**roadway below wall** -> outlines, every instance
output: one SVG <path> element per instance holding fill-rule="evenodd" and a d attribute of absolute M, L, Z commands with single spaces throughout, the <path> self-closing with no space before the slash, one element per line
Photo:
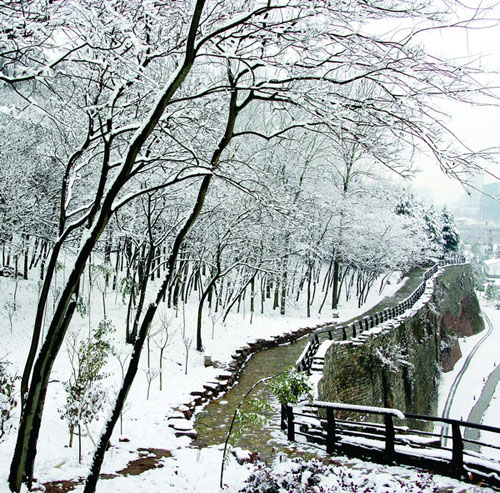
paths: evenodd
<path fill-rule="evenodd" d="M 473 358 L 479 349 L 492 333 L 493 327 L 488 317 L 483 312 L 482 315 L 488 326 L 488 331 L 475 345 L 466 358 L 460 370 L 454 380 L 450 388 L 441 416 L 445 418 L 449 418 L 450 410 L 456 395 L 457 389 L 464 375 L 468 369 Z M 480 415 L 479 419 L 482 417 L 492 396 L 490 396 L 486 405 Z M 479 414 L 479 409 L 482 408 L 486 399 L 486 393 L 482 403 L 475 415 Z M 468 421 L 479 423 L 481 422 L 471 418 L 470 414 Z M 444 426 L 441 433 L 442 438 L 446 434 L 446 429 Z M 445 444 L 447 439 L 443 439 Z M 478 399 L 481 400 L 482 396 Z"/>
<path fill-rule="evenodd" d="M 500 380 L 500 365 L 498 365 L 489 375 L 478 399 L 468 416 L 467 421 L 475 423 L 481 423 L 484 415 L 495 393 L 496 388 Z M 480 439 L 480 434 L 479 430 L 473 429 L 466 429 L 464 439 L 476 441 Z M 493 332 L 494 328 L 491 321 L 487 315 L 483 311 L 483 317 L 488 326 L 488 337 Z M 465 447 L 470 450 L 478 452 L 480 451 L 478 445 L 471 443 L 466 443 Z"/>
<path fill-rule="evenodd" d="M 442 413 L 442 417 L 448 418 L 450 413 L 451 407 L 456 396 L 458 387 L 461 382 L 463 377 L 468 370 L 471 362 L 478 351 L 488 340 L 493 332 L 494 328 L 488 316 L 482 311 L 483 318 L 488 326 L 488 330 L 484 336 L 477 342 L 468 355 L 453 382 L 447 397 Z M 466 421 L 479 424 L 482 422 L 483 416 L 487 409 L 495 393 L 496 387 L 500 380 L 500 365 L 498 365 L 489 375 L 475 404 L 467 417 Z M 480 438 L 480 431 L 476 429 L 465 428 L 464 440 L 478 441 Z M 480 448 L 477 444 L 464 442 L 464 447 L 468 450 L 480 452 Z M 446 427 L 443 427 L 441 434 L 442 438 L 446 432 Z M 447 441 L 443 439 L 444 445 Z"/>

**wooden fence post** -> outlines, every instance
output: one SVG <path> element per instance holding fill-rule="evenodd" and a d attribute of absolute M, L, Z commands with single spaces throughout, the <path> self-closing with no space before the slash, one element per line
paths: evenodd
<path fill-rule="evenodd" d="M 281 430 L 284 431 L 287 427 L 286 417 L 287 415 L 287 409 L 286 405 L 282 404 L 281 405 L 281 418 L 280 422 Z"/>
<path fill-rule="evenodd" d="M 293 408 L 291 405 L 287 404 L 286 408 L 287 414 L 287 436 L 289 441 L 295 441 L 295 432 L 294 427 L 293 412 Z"/>
<path fill-rule="evenodd" d="M 326 447 L 326 451 L 330 454 L 334 452 L 335 442 L 336 438 L 335 433 L 335 423 L 334 410 L 331 408 L 327 408 L 327 428 Z"/>
<path fill-rule="evenodd" d="M 395 435 L 392 417 L 389 413 L 384 415 L 385 429 L 385 457 L 388 463 L 393 462 L 394 456 L 394 441 Z"/>
<path fill-rule="evenodd" d="M 452 423 L 452 437 L 453 441 L 452 450 L 452 470 L 453 474 L 457 477 L 461 477 L 463 470 L 463 442 L 459 423 Z"/>

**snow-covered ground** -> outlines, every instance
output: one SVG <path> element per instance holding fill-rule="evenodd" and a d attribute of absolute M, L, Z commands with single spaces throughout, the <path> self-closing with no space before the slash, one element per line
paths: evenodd
<path fill-rule="evenodd" d="M 194 350 L 193 342 L 185 375 L 185 346 L 182 340 L 194 336 L 196 306 L 188 306 L 177 313 L 162 307 L 163 319 L 168 321 L 172 341 L 165 351 L 166 357 L 163 363 L 163 390 L 159 391 L 159 377 L 152 380 L 149 400 L 147 400 L 147 349 L 144 350 L 141 369 L 131 390 L 123 419 L 123 430 L 116 429 L 101 472 L 113 473 L 125 467 L 129 461 L 138 457 L 140 448 L 157 448 L 172 451 L 172 457 L 161 460 L 163 467 L 137 475 L 99 481 L 97 491 L 101 493 L 116 492 L 203 492 L 219 491 L 219 473 L 222 454 L 221 447 L 211 447 L 200 450 L 191 447 L 189 438 L 176 438 L 172 429 L 167 426 L 167 417 L 175 413 L 175 408 L 191 399 L 190 391 L 201 389 L 204 382 L 213 380 L 219 370 L 212 367 L 204 368 L 203 355 Z M 68 447 L 68 429 L 58 412 L 66 400 L 63 384 L 69 377 L 70 369 L 66 348 L 62 349 L 54 367 L 48 393 L 40 437 L 35 473 L 39 483 L 85 477 L 94 450 L 91 440 L 86 434 L 82 437 L 83 457 L 82 464 L 78 464 L 78 446 Z M 266 338 L 305 326 L 311 326 L 331 320 L 331 314 L 324 312 L 323 316 L 307 319 L 303 317 L 304 308 L 296 305 L 285 318 L 269 312 L 264 315 L 254 315 L 252 323 L 243 306 L 240 313 L 232 313 L 224 324 L 215 319 L 212 339 L 212 320 L 206 308 L 204 334 L 205 354 L 222 363 L 228 362 L 235 349 L 259 338 Z M 0 358 L 12 362 L 11 369 L 21 373 L 30 338 L 38 287 L 36 281 L 19 281 L 17 310 L 12 315 L 12 328 L 6 307 L 0 318 L 0 335 L 5 343 L 0 353 Z M 401 479 L 418 482 L 420 473 L 409 468 L 386 468 L 345 459 L 346 468 L 357 477 L 370 477 L 373 491 L 402 491 L 399 486 Z M 119 297 L 113 293 L 107 295 L 107 312 L 116 327 L 115 344 L 117 353 L 123 362 L 129 350 L 124 343 L 124 306 Z M 381 295 L 373 290 L 366 305 L 360 310 L 355 307 L 355 300 L 344 304 L 340 311 L 340 320 L 347 320 L 379 302 L 382 298 L 395 292 L 401 285 L 394 280 Z M 233 458 L 229 462 L 224 479 L 229 491 L 239 491 L 251 471 L 250 466 L 240 466 Z M 6 481 L 15 440 L 15 430 L 12 430 L 5 441 L 0 444 L 0 491 L 8 491 Z M 109 375 L 106 381 L 111 402 L 121 378 L 121 370 L 118 357 L 112 357 L 107 368 Z M 91 325 L 95 325 L 102 317 L 101 293 L 94 289 L 91 307 Z M 0 278 L 0 290 L 3 304 L 12 299 L 14 287 L 12 280 Z M 76 315 L 70 330 L 86 334 L 89 326 L 88 320 Z M 157 370 L 159 351 L 152 339 L 150 346 L 150 367 Z M 465 486 L 448 479 L 435 477 L 437 484 L 463 491 Z M 98 437 L 103 417 L 89 426 L 92 437 Z M 75 491 L 82 491 L 83 486 L 77 486 Z M 470 487 L 467 491 L 477 491 Z"/>
<path fill-rule="evenodd" d="M 484 343 L 480 346 L 472 359 L 457 388 L 456 394 L 450 409 L 449 418 L 466 420 L 472 408 L 475 404 L 489 375 L 500 362 L 500 311 L 483 303 L 481 307 L 490 319 L 494 328 L 491 334 Z M 481 339 L 485 336 L 487 325 L 485 330 L 478 334 L 465 338 L 461 338 L 459 342 L 462 354 L 462 358 L 456 363 L 452 371 L 442 374 L 440 384 L 439 391 L 438 414 L 441 416 L 449 390 L 461 368 L 465 359 Z M 483 424 L 498 425 L 498 419 L 488 421 L 484 419 Z M 497 388 L 497 394 L 500 389 Z"/>
<path fill-rule="evenodd" d="M 471 360 L 457 387 L 454 398 L 450 407 L 449 418 L 467 420 L 472 409 L 477 402 L 490 375 L 500 363 L 500 312 L 481 299 L 481 307 L 483 311 L 490 319 L 493 329 L 491 333 L 478 348 Z M 442 375 L 440 385 L 438 409 L 438 414 L 442 415 L 448 393 L 462 366 L 467 357 L 475 347 L 485 336 L 488 328 L 486 324 L 485 330 L 474 336 L 460 339 L 460 345 L 462 357 L 456 364 L 452 371 Z M 500 405 L 500 384 L 497 384 L 494 394 L 486 411 L 483 415 L 482 424 L 499 427 Z M 481 441 L 500 447 L 500 434 L 491 432 L 482 432 Z M 487 455 L 500 455 L 500 451 L 492 449 L 487 449 Z"/>
<path fill-rule="evenodd" d="M 167 426 L 167 417 L 174 414 L 177 407 L 192 400 L 191 391 L 202 389 L 203 383 L 214 380 L 220 369 L 204 366 L 204 355 L 209 355 L 222 366 L 230 361 L 234 350 L 260 338 L 267 338 L 306 326 L 312 326 L 332 320 L 331 312 L 325 309 L 322 316 L 305 319 L 303 303 L 289 305 L 287 316 L 280 316 L 278 311 L 267 311 L 264 315 L 254 314 L 252 319 L 244 302 L 239 313 L 231 313 L 223 325 L 220 317 L 213 316 L 207 306 L 205 310 L 203 337 L 205 352 L 200 353 L 194 350 L 197 304 L 187 305 L 177 311 L 161 306 L 151 330 L 152 334 L 161 328 L 160 320 L 167 321 L 170 341 L 164 353 L 163 370 L 163 391 L 159 390 L 159 375 L 151 383 L 150 396 L 147 400 L 148 383 L 146 376 L 148 351 L 145 347 L 141 359 L 141 366 L 129 395 L 123 418 L 123 430 L 118 425 L 111 442 L 113 446 L 106 455 L 103 472 L 112 473 L 124 467 L 132 459 L 137 457 L 139 448 L 165 448 L 174 452 L 175 472 L 169 471 L 180 483 L 171 491 L 198 491 L 198 487 L 211 484 L 207 476 L 214 477 L 214 486 L 202 491 L 216 491 L 217 475 L 215 464 L 220 464 L 220 452 L 210 449 L 201 451 L 187 448 L 190 442 L 187 438 L 176 438 L 172 429 Z M 82 442 L 83 453 L 82 464 L 78 464 L 78 442 L 75 437 L 72 449 L 68 447 L 69 435 L 67 424 L 61 419 L 59 410 L 63 407 L 66 395 L 63 384 L 69 377 L 71 371 L 67 349 L 63 346 L 54 366 L 46 401 L 36 462 L 35 475 L 39 482 L 82 477 L 86 475 L 92 457 L 93 447 L 90 437 L 83 433 Z M 18 280 L 15 312 L 10 311 L 15 287 L 13 280 L 0 277 L 0 291 L 2 295 L 0 318 L 0 337 L 7 342 L 0 351 L 0 359 L 11 363 L 9 370 L 14 373 L 21 374 L 30 340 L 39 288 L 39 283 L 34 280 Z M 106 316 L 113 321 L 116 357 L 111 357 L 106 369 L 108 373 L 105 383 L 109 391 L 109 403 L 118 389 L 122 373 L 120 362 L 126 362 L 130 349 L 124 342 L 126 306 L 119 295 L 111 292 L 106 295 Z M 103 318 L 102 296 L 95 281 L 90 306 L 90 321 L 76 314 L 68 331 L 84 336 Z M 400 288 L 399 275 L 394 275 L 392 281 L 380 295 L 375 286 L 362 310 L 357 308 L 355 299 L 343 303 L 339 320 L 348 319 L 360 313 Z M 15 430 L 12 430 L 5 441 L 0 444 L 0 490 L 7 488 L 6 481 L 15 440 Z M 157 374 L 159 366 L 159 351 L 154 338 L 150 339 L 150 367 Z M 89 424 L 90 433 L 94 439 L 98 437 L 104 419 Z M 186 341 L 191 341 L 186 375 Z M 61 270 L 57 286 L 63 284 L 65 272 Z M 146 473 L 139 478 L 142 485 L 149 481 Z M 238 466 L 235 478 L 241 478 L 242 474 Z M 19 405 L 13 420 L 18 421 Z M 146 491 L 158 491 L 153 485 Z M 112 484 L 126 481 L 113 479 Z"/>

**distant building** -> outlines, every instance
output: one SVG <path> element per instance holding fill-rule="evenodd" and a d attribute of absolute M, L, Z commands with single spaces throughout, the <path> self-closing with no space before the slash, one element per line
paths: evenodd
<path fill-rule="evenodd" d="M 471 246 L 478 243 L 486 246 L 485 251 L 486 256 L 491 256 L 493 252 L 492 247 L 493 243 L 500 243 L 500 182 L 484 184 L 482 173 L 472 177 L 467 188 L 467 195 L 462 195 L 459 201 L 449 207 L 456 219 L 456 223 L 462 236 L 462 242 Z"/>
<path fill-rule="evenodd" d="M 483 186 L 483 174 L 477 174 L 469 179 L 470 186 L 466 188 L 468 193 L 464 193 L 457 202 L 449 206 L 449 208 L 456 218 L 471 218 L 479 221 L 482 220 L 481 213 L 481 201 Z"/>
<path fill-rule="evenodd" d="M 484 262 L 485 266 L 485 271 L 486 277 L 492 279 L 496 279 L 500 278 L 500 259 L 489 259 Z"/>
<path fill-rule="evenodd" d="M 481 197 L 481 212 L 482 220 L 489 223 L 489 222 L 496 223 L 500 224 L 500 182 L 496 182 L 483 185 L 483 194 Z"/>

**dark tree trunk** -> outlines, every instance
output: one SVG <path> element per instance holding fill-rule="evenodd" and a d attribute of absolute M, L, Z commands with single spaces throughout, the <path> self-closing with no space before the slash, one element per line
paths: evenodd
<path fill-rule="evenodd" d="M 11 491 L 18 492 L 23 481 L 31 489 L 34 465 L 37 449 L 37 443 L 50 372 L 56 356 L 62 343 L 62 339 L 47 337 L 41 349 L 41 353 L 45 354 L 45 358 L 39 358 L 35 365 L 29 394 L 23 410 L 13 459 L 9 477 L 9 484 Z M 68 306 L 64 317 L 58 328 L 63 331 L 67 329 L 76 307 L 76 301 L 71 301 Z"/>
<path fill-rule="evenodd" d="M 204 302 L 208 295 L 212 290 L 220 276 L 220 263 L 218 261 L 217 270 L 207 287 L 203 292 L 198 306 L 197 321 L 196 344 L 196 350 L 202 353 L 203 349 L 202 334 L 202 320 L 203 308 Z"/>
<path fill-rule="evenodd" d="M 41 243 L 39 239 L 40 238 L 35 237 L 34 242 L 33 248 L 32 250 L 31 259 L 29 267 L 30 270 L 34 267 L 36 266 L 37 253 L 38 247 Z"/>
<path fill-rule="evenodd" d="M 340 264 L 338 260 L 334 260 L 333 271 L 333 275 L 332 298 L 332 309 L 335 310 L 338 308 L 339 296 L 339 286 L 340 268 Z"/>
<path fill-rule="evenodd" d="M 9 478 L 9 487 L 16 493 L 20 491 L 22 480 L 31 484 L 39 430 L 49 376 L 53 364 L 63 340 L 76 304 L 72 299 L 76 293 L 84 267 L 95 245 L 108 223 L 113 211 L 113 203 L 129 178 L 138 154 L 160 120 L 167 105 L 186 77 L 194 61 L 195 54 L 194 43 L 199 21 L 205 0 L 198 0 L 188 38 L 185 61 L 150 113 L 148 120 L 135 135 L 124 158 L 123 164 L 116 176 L 110 188 L 103 197 L 97 195 L 93 208 L 86 219 L 90 225 L 88 237 L 81 247 L 75 261 L 75 265 L 62 292 L 45 340 L 34 367 L 32 382 L 22 414 L 14 455 L 12 460 Z"/>
<path fill-rule="evenodd" d="M 23 238 L 24 262 L 23 277 L 26 281 L 28 279 L 28 275 L 29 255 L 29 237 L 25 235 L 24 234 Z"/>
<path fill-rule="evenodd" d="M 150 276 L 150 271 L 155 249 L 153 244 L 150 244 L 148 253 L 145 260 L 140 262 L 140 267 L 139 280 L 140 284 L 139 299 L 137 305 L 132 329 L 128 335 L 127 343 L 132 343 L 136 340 L 139 322 L 141 315 Z"/>
<path fill-rule="evenodd" d="M 148 309 L 143 320 L 138 336 L 134 343 L 134 349 L 124 378 L 114 406 L 113 411 L 106 424 L 94 454 L 92 465 L 85 484 L 84 493 L 94 492 L 99 476 L 104 455 L 115 426 L 122 412 L 125 401 L 138 369 L 141 354 L 149 327 L 156 311 L 156 305 L 152 304 Z"/>

